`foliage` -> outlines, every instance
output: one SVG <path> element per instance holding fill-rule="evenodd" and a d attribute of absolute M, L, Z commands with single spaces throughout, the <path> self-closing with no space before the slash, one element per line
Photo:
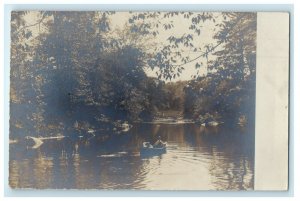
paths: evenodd
<path fill-rule="evenodd" d="M 219 32 L 213 37 L 221 44 L 222 42 L 222 49 L 212 53 L 217 57 L 207 63 L 209 63 L 208 69 L 211 70 L 206 77 L 196 79 L 190 82 L 189 87 L 186 88 L 186 100 L 188 101 L 187 112 L 191 112 L 196 117 L 202 114 L 218 112 L 218 114 L 222 114 L 223 118 L 229 121 L 237 122 L 240 117 L 245 115 L 254 124 L 255 83 L 255 76 L 256 34 L 256 15 L 252 13 L 225 13 L 223 14 L 228 20 L 216 25 L 221 27 Z M 192 104 L 193 105 L 192 109 L 188 110 Z"/>
<path fill-rule="evenodd" d="M 124 120 L 132 121 L 151 120 L 161 111 L 179 111 L 188 117 L 197 118 L 206 114 L 235 120 L 243 116 L 250 118 L 254 107 L 255 81 L 256 15 L 252 13 L 229 13 L 157 12 L 136 12 L 130 13 L 127 23 L 122 28 L 112 29 L 111 17 L 116 13 L 112 12 L 27 12 L 20 11 L 11 13 L 11 103 L 12 125 L 25 125 L 29 129 L 25 132 L 48 133 L 53 132 L 50 125 L 58 125 L 54 129 L 61 129 L 73 127 L 74 123 L 80 120 L 91 127 L 107 126 L 107 122 L 98 121 L 104 118 L 111 121 Z M 207 59 L 208 74 L 204 76 L 196 73 L 191 81 L 165 83 L 166 80 L 172 81 L 182 75 L 188 64 L 195 63 L 195 69 L 201 69 L 204 65 L 201 58 Z M 214 23 L 216 31 L 214 37 L 215 41 L 203 46 L 195 42 L 206 22 Z M 174 22 L 180 18 L 185 19 L 188 25 L 188 29 L 184 35 L 169 35 L 165 43 L 157 43 L 157 39 L 171 30 L 178 28 Z M 157 78 L 149 78 L 144 70 L 158 68 Z M 199 54 L 192 58 L 183 52 L 189 50 Z M 36 20 L 28 25 L 28 16 Z"/>

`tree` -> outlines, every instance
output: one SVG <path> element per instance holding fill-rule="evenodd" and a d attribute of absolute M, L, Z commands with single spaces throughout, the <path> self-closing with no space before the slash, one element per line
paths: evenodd
<path fill-rule="evenodd" d="M 255 76 L 256 59 L 255 61 L 256 51 L 256 13 L 224 13 L 223 15 L 227 20 L 222 23 L 217 25 L 221 28 L 214 37 L 218 43 L 222 44 L 222 49 L 217 51 L 213 52 L 213 55 L 217 56 L 215 60 L 210 61 L 209 69 L 213 70 L 214 69 L 218 71 L 218 73 L 222 74 L 223 78 L 233 78 L 237 80 L 242 81 L 249 79 L 253 79 L 253 73 Z"/>
<path fill-rule="evenodd" d="M 256 14 L 252 13 L 222 13 L 225 20 L 221 23 L 215 25 L 221 27 L 214 37 L 221 48 L 212 52 L 213 59 L 208 61 L 208 66 L 210 73 L 204 78 L 199 78 L 192 82 L 186 92 L 186 100 L 194 100 L 197 102 L 188 103 L 195 106 L 194 115 L 204 114 L 210 111 L 211 113 L 214 111 L 223 114 L 223 118 L 230 119 L 235 122 L 242 115 L 246 115 L 249 120 L 254 121 L 255 87 L 255 69 L 256 65 L 255 61 L 256 49 Z"/>
<path fill-rule="evenodd" d="M 10 102 L 11 116 L 19 118 L 11 118 L 10 121 L 11 126 L 10 129 L 14 129 L 14 125 L 18 124 L 20 128 L 26 125 L 26 131 L 30 133 L 33 129 L 39 131 L 44 126 L 43 122 L 44 118 L 43 116 L 44 110 L 40 107 L 35 106 L 44 104 L 39 88 L 44 79 L 37 73 L 38 71 L 32 64 L 35 56 L 35 52 L 39 44 L 40 36 L 33 33 L 33 29 L 38 30 L 40 34 L 47 32 L 41 27 L 43 23 L 47 23 L 49 12 L 37 12 L 33 15 L 37 19 L 32 24 L 28 24 L 24 18 L 32 13 L 25 11 L 13 11 L 11 14 L 11 47 L 10 80 L 11 78 L 10 87 Z M 27 107 L 19 107 L 23 105 Z M 15 134 L 19 132 L 11 132 Z"/>

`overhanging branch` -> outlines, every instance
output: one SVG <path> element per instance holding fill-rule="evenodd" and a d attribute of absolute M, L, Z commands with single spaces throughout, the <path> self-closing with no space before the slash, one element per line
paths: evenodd
<path fill-rule="evenodd" d="M 198 59 L 205 56 L 209 56 L 207 55 L 212 52 L 219 46 L 224 42 L 225 42 L 225 40 L 221 40 L 221 41 L 217 43 L 214 47 L 212 47 L 209 51 L 205 52 L 202 54 L 198 56 L 193 59 L 181 64 L 172 65 L 173 67 L 177 67 L 182 66 L 197 60 Z M 232 30 L 232 28 L 236 26 L 238 23 L 246 14 L 243 15 L 239 18 L 238 19 L 234 24 L 232 24 L 231 28 L 228 30 Z"/>
<path fill-rule="evenodd" d="M 42 13 L 42 18 L 37 22 L 33 24 L 29 25 L 27 25 L 18 30 L 13 33 L 14 34 L 18 34 L 19 33 L 25 29 L 26 29 L 30 27 L 37 26 L 35 25 L 39 25 L 44 22 L 42 21 L 44 20 L 46 16 L 44 15 L 45 13 L 46 12 Z"/>

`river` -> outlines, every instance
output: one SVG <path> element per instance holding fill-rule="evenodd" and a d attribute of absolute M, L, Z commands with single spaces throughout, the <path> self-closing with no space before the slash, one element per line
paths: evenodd
<path fill-rule="evenodd" d="M 207 128 L 191 123 L 176 124 L 152 123 L 143 124 L 135 124 L 128 132 L 117 135 L 111 135 L 107 138 L 99 137 L 81 138 L 67 137 L 60 139 L 53 139 L 43 140 L 43 144 L 37 148 L 35 148 L 21 140 L 17 143 L 10 144 L 9 179 L 10 186 L 15 188 L 66 189 L 131 189 L 156 190 L 252 190 L 254 183 L 254 131 L 245 131 L 239 128 L 233 128 L 217 127 Z M 166 153 L 156 156 L 142 157 L 139 151 L 143 141 L 154 142 L 159 135 L 168 144 Z"/>

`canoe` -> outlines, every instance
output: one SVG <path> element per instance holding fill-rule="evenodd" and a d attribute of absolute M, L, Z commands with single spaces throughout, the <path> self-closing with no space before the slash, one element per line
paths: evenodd
<path fill-rule="evenodd" d="M 162 146 L 154 146 L 149 142 L 143 142 L 143 145 L 141 149 L 141 154 L 144 155 L 159 155 L 165 153 L 166 153 L 166 151 L 167 143 L 163 143 Z"/>

